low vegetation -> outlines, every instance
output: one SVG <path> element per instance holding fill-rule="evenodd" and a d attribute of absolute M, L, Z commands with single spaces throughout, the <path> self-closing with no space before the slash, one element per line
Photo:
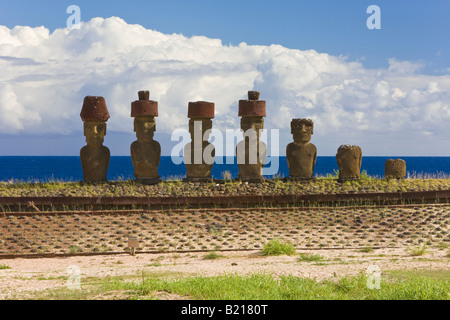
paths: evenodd
<path fill-rule="evenodd" d="M 318 254 L 305 253 L 301 253 L 299 256 L 298 261 L 301 262 L 309 262 L 322 261 L 326 259 L 322 256 Z"/>
<path fill-rule="evenodd" d="M 261 254 L 266 256 L 283 255 L 293 255 L 297 252 L 296 251 L 292 243 L 282 242 L 279 240 L 270 240 L 270 241 L 264 244 Z"/>
<path fill-rule="evenodd" d="M 368 276 L 363 273 L 350 277 L 343 277 L 320 281 L 314 279 L 297 277 L 288 275 L 276 277 L 266 274 L 252 274 L 244 276 L 233 274 L 228 274 L 212 277 L 200 276 L 188 277 L 147 275 L 143 273 L 132 278 L 128 277 L 119 277 L 103 279 L 85 279 L 80 290 L 58 289 L 34 294 L 30 299 L 51 299 L 80 300 L 102 298 L 131 300 L 138 299 L 158 299 L 161 293 L 173 295 L 179 299 L 222 300 L 450 300 L 450 282 L 448 272 L 435 272 L 431 274 L 420 272 L 407 272 L 395 271 L 382 277 L 379 289 L 371 289 L 368 285 Z M 18 295 L 16 299 L 22 298 Z"/>
<path fill-rule="evenodd" d="M 205 255 L 204 256 L 203 258 L 207 260 L 213 260 L 221 258 L 225 257 L 224 256 L 213 251 Z"/>
<path fill-rule="evenodd" d="M 144 185 L 134 180 L 112 181 L 101 183 L 67 182 L 56 181 L 48 182 L 20 182 L 16 181 L 0 182 L 0 196 L 58 196 L 62 194 L 69 196 L 143 196 L 154 197 L 177 196 L 201 196 L 224 195 L 277 194 L 283 195 L 300 193 L 305 194 L 331 193 L 380 192 L 397 192 L 443 190 L 449 190 L 450 180 L 448 176 L 436 178 L 430 178 L 395 180 L 389 180 L 369 176 L 363 170 L 360 180 L 341 183 L 337 181 L 337 174 L 318 177 L 310 182 L 294 181 L 287 181 L 281 178 L 269 179 L 262 183 L 247 183 L 231 179 L 229 172 L 224 171 L 222 180 L 209 183 L 189 183 L 171 178 L 164 181 L 157 185 Z"/>
<path fill-rule="evenodd" d="M 412 256 L 421 256 L 425 254 L 427 250 L 426 244 L 421 245 L 423 246 L 411 247 L 413 248 L 408 248 L 409 251 Z"/>

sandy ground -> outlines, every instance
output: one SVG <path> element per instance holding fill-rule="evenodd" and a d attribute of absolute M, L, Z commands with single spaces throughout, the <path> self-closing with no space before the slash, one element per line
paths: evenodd
<path fill-rule="evenodd" d="M 154 276 L 164 274 L 165 276 L 196 275 L 211 276 L 227 274 L 239 274 L 266 273 L 274 275 L 289 275 L 313 278 L 320 280 L 350 275 L 356 275 L 361 272 L 366 272 L 370 266 L 376 265 L 382 273 L 389 270 L 449 270 L 450 264 L 450 259 L 445 257 L 447 250 L 429 249 L 424 255 L 417 257 L 412 256 L 406 248 L 386 248 L 364 253 L 354 249 L 336 250 L 318 250 L 298 251 L 296 256 L 261 256 L 260 251 L 230 252 L 220 252 L 224 257 L 212 260 L 204 259 L 205 253 L 176 253 L 154 254 L 138 254 L 134 256 L 127 254 L 100 256 L 25 259 L 21 258 L 0 260 L 0 266 L 9 266 L 9 269 L 0 269 L 0 299 L 26 299 L 31 292 L 53 289 L 66 286 L 77 282 L 68 282 L 67 277 L 74 280 L 78 271 L 81 286 L 87 277 L 95 277 L 104 278 L 109 276 L 138 275 Z M 326 259 L 320 262 L 298 262 L 299 253 L 319 254 Z M 170 295 L 162 298 L 173 299 L 177 298 Z"/>

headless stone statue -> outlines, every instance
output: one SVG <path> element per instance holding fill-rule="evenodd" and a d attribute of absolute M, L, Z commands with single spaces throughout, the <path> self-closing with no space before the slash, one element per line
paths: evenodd
<path fill-rule="evenodd" d="M 156 129 L 156 123 L 155 118 L 158 114 L 158 105 L 156 101 L 149 100 L 149 91 L 139 91 L 139 100 L 132 103 L 132 111 L 131 116 L 135 117 L 134 124 L 134 130 L 136 133 L 137 140 L 132 143 L 130 147 L 131 158 L 134 169 L 134 175 L 137 181 L 139 181 L 145 184 L 155 184 L 159 182 L 159 175 L 158 171 L 160 162 L 161 148 L 159 142 L 153 140 L 154 133 Z"/>
<path fill-rule="evenodd" d="M 400 159 L 388 159 L 385 163 L 385 178 L 388 179 L 395 179 L 400 180 L 405 178 L 406 174 L 406 163 L 404 160 Z"/>
<path fill-rule="evenodd" d="M 84 134 L 86 138 L 87 145 L 80 150 L 80 157 L 83 173 L 83 179 L 87 182 L 93 182 L 106 181 L 110 158 L 110 152 L 108 148 L 103 145 L 104 137 L 106 134 L 106 122 L 109 118 L 109 115 L 104 98 L 100 97 L 87 96 L 84 101 L 82 111 L 80 115 L 84 123 Z"/>
<path fill-rule="evenodd" d="M 287 163 L 289 168 L 289 176 L 293 179 L 305 180 L 312 179 L 317 156 L 317 150 L 314 144 L 310 143 L 311 137 L 313 133 L 313 122 L 309 119 L 293 119 L 291 122 L 291 132 L 293 135 L 294 142 L 287 145 L 286 150 Z"/>
<path fill-rule="evenodd" d="M 214 103 L 202 101 L 190 102 L 188 107 L 189 129 L 192 141 L 185 146 L 184 151 L 184 158 L 186 169 L 186 179 L 183 181 L 200 182 L 211 181 L 211 171 L 214 164 L 215 150 L 214 145 L 208 142 L 212 126 L 211 118 L 214 118 Z"/>
<path fill-rule="evenodd" d="M 362 161 L 362 152 L 360 146 L 345 145 L 341 145 L 338 149 L 336 156 L 336 158 L 339 170 L 339 181 L 356 180 L 360 178 L 360 172 Z"/>
<path fill-rule="evenodd" d="M 258 100 L 259 98 L 259 92 L 255 91 L 249 91 L 248 94 L 249 100 L 239 100 L 239 116 L 241 116 L 241 129 L 243 132 L 244 140 L 238 143 L 236 149 L 237 160 L 239 171 L 237 178 L 245 181 L 256 182 L 263 180 L 263 169 L 266 159 L 267 147 L 260 139 L 261 130 L 263 130 L 264 125 L 264 121 L 263 117 L 266 116 L 266 106 L 265 101 Z"/>

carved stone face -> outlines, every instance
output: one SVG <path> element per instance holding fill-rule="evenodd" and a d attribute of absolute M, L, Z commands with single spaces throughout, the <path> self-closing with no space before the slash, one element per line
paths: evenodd
<path fill-rule="evenodd" d="M 205 132 L 212 129 L 212 121 L 208 118 L 202 118 L 198 119 L 190 119 L 189 122 L 189 132 L 191 136 L 192 139 L 194 139 L 194 132 L 196 132 L 195 128 L 198 126 L 197 128 L 201 127 L 201 131 L 202 135 L 201 140 L 205 140 L 209 139 L 210 134 L 210 130 L 207 137 L 205 137 Z"/>
<path fill-rule="evenodd" d="M 261 117 L 242 117 L 241 120 L 241 130 L 245 132 L 250 129 L 255 130 L 259 136 L 260 129 L 261 130 L 263 130 L 264 126 L 264 119 Z"/>
<path fill-rule="evenodd" d="M 136 136 L 139 141 L 149 141 L 153 140 L 154 133 L 156 130 L 156 122 L 153 116 L 139 116 L 135 118 L 134 123 L 134 131 L 136 132 Z"/>
<path fill-rule="evenodd" d="M 293 140 L 298 143 L 307 143 L 311 140 L 311 136 L 313 133 L 313 126 L 312 121 L 311 121 L 307 119 L 294 119 L 291 123 L 291 134 L 293 134 Z"/>
<path fill-rule="evenodd" d="M 103 141 L 104 141 L 104 137 L 106 134 L 106 122 L 86 121 L 84 123 L 84 136 L 85 134 L 87 144 L 91 146 L 97 146 L 102 145 Z"/>

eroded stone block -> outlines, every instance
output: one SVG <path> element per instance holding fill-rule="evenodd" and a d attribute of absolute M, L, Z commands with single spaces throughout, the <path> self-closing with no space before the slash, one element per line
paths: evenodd
<path fill-rule="evenodd" d="M 360 178 L 360 174 L 362 159 L 362 151 L 359 146 L 351 145 L 341 145 L 338 149 L 336 156 L 336 158 L 339 170 L 339 180 L 342 181 L 351 180 L 355 180 Z"/>
<path fill-rule="evenodd" d="M 400 159 L 388 159 L 385 163 L 385 178 L 388 179 L 404 179 L 406 175 L 406 163 L 404 160 Z"/>

